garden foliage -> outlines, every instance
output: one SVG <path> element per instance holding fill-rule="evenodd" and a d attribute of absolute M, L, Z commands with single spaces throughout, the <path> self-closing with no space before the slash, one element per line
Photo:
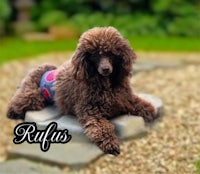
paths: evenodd
<path fill-rule="evenodd" d="M 7 22 L 8 22 L 9 17 L 11 14 L 11 10 L 7 0 L 1 0 L 0 3 L 0 35 L 4 34 Z"/>
<path fill-rule="evenodd" d="M 48 28 L 47 22 L 50 25 L 61 23 L 65 23 L 67 17 L 67 22 L 73 24 L 83 32 L 87 29 L 96 26 L 102 26 L 111 25 L 116 27 L 125 35 L 161 35 L 196 36 L 200 36 L 200 5 L 199 1 L 195 0 L 149 0 L 129 0 L 125 1 L 121 0 L 116 1 L 110 0 L 102 1 L 84 0 L 63 0 L 59 1 L 51 0 L 43 0 L 35 6 L 34 14 L 34 18 L 40 20 L 40 25 L 44 30 L 44 26 Z M 55 14 L 55 17 L 50 15 Z M 55 20 L 56 16 L 59 19 Z"/>
<path fill-rule="evenodd" d="M 61 0 L 57 1 L 53 0 L 35 0 L 35 5 L 32 9 L 31 13 L 31 17 L 38 30 L 47 30 L 49 27 L 57 25 L 72 25 L 78 28 L 80 33 L 91 27 L 98 26 L 106 26 L 111 25 L 117 27 L 125 36 L 138 35 L 169 36 L 189 36 L 200 37 L 200 0 L 126 0 L 128 1 L 120 0 L 108 0 L 104 1 L 94 0 Z M 0 0 L 3 2 L 8 0 Z M 0 10 L 0 18 L 1 16 L 1 8 Z"/>

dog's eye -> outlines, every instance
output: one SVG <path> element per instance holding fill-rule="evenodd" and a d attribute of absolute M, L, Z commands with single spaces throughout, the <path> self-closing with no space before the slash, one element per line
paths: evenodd
<path fill-rule="evenodd" d="M 99 55 L 93 54 L 88 54 L 88 56 L 86 58 L 88 62 L 89 63 L 96 64 L 99 60 Z"/>
<path fill-rule="evenodd" d="M 87 57 L 87 58 L 91 56 L 91 53 L 87 52 L 85 53 L 85 57 Z"/>
<path fill-rule="evenodd" d="M 85 57 L 86 57 L 87 60 L 92 61 L 94 59 L 94 55 L 90 53 L 87 53 Z"/>
<path fill-rule="evenodd" d="M 123 62 L 123 58 L 120 56 L 119 56 L 112 54 L 114 55 L 110 56 L 111 61 L 115 63 L 119 63 Z"/>
<path fill-rule="evenodd" d="M 112 61 L 115 61 L 121 59 L 120 57 L 116 55 L 111 52 L 110 53 L 109 51 L 108 56 Z"/>
<path fill-rule="evenodd" d="M 111 58 L 113 58 L 117 56 L 112 53 L 113 52 L 108 52 L 108 56 Z"/>

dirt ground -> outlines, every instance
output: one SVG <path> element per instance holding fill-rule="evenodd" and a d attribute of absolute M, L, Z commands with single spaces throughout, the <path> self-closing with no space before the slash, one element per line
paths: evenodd
<path fill-rule="evenodd" d="M 159 97 L 164 101 L 165 113 L 155 127 L 156 128 L 150 130 L 148 135 L 142 138 L 129 140 L 121 144 L 121 154 L 117 157 L 113 157 L 109 155 L 103 156 L 85 168 L 76 172 L 78 173 L 95 174 L 104 173 L 143 174 L 164 174 L 191 174 L 195 173 L 195 166 L 194 164 L 200 154 L 200 138 L 199 134 L 200 130 L 200 53 L 166 53 L 140 52 L 138 55 L 138 62 L 143 61 L 153 62 L 160 61 L 181 61 L 185 63 L 183 66 L 177 68 L 167 69 L 157 69 L 146 72 L 140 72 L 135 74 L 131 80 L 132 85 L 135 92 L 143 92 L 152 94 Z M 8 120 L 5 116 L 6 108 L 9 100 L 20 80 L 27 72 L 29 69 L 46 62 L 58 65 L 65 61 L 71 55 L 68 53 L 55 53 L 36 57 L 30 60 L 18 62 L 16 61 L 5 64 L 0 67 L 0 74 L 1 78 L 0 87 L 0 146 L 0 161 L 6 160 L 6 149 L 12 144 L 13 134 L 13 128 L 19 121 Z M 68 171 L 67 166 L 65 171 Z"/>

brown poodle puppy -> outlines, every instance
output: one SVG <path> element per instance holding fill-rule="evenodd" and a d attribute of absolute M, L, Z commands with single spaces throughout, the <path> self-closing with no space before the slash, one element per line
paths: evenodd
<path fill-rule="evenodd" d="M 125 114 L 135 115 L 143 117 L 145 121 L 153 121 L 157 116 L 155 108 L 148 102 L 138 97 L 132 93 L 129 81 L 130 73 L 132 68 L 132 64 L 136 57 L 128 42 L 124 39 L 116 29 L 112 27 L 101 27 L 91 29 L 82 34 L 78 45 L 74 55 L 72 56 L 72 60 L 68 61 L 61 66 L 57 68 L 51 65 L 44 65 L 39 67 L 26 76 L 12 98 L 8 108 L 7 117 L 15 119 L 23 119 L 26 111 L 31 110 L 42 110 L 47 104 L 41 92 L 40 85 L 43 74 L 47 71 L 56 69 L 56 76 L 54 88 L 55 93 L 54 100 L 55 104 L 62 114 L 69 114 L 76 115 L 79 122 L 83 127 L 87 136 L 93 142 L 106 153 L 117 155 L 120 153 L 119 143 L 115 133 L 114 127 L 109 121 L 109 119 Z"/>

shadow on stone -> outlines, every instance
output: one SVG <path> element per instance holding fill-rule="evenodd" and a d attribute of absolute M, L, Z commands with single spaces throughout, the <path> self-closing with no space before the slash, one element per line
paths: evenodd
<path fill-rule="evenodd" d="M 0 163 L 0 173 L 3 174 L 48 174 L 64 174 L 58 167 L 46 165 L 40 162 L 36 162 L 38 163 L 25 159 L 24 159 L 20 158 L 22 159 L 17 159 L 9 160 L 5 162 Z"/>

